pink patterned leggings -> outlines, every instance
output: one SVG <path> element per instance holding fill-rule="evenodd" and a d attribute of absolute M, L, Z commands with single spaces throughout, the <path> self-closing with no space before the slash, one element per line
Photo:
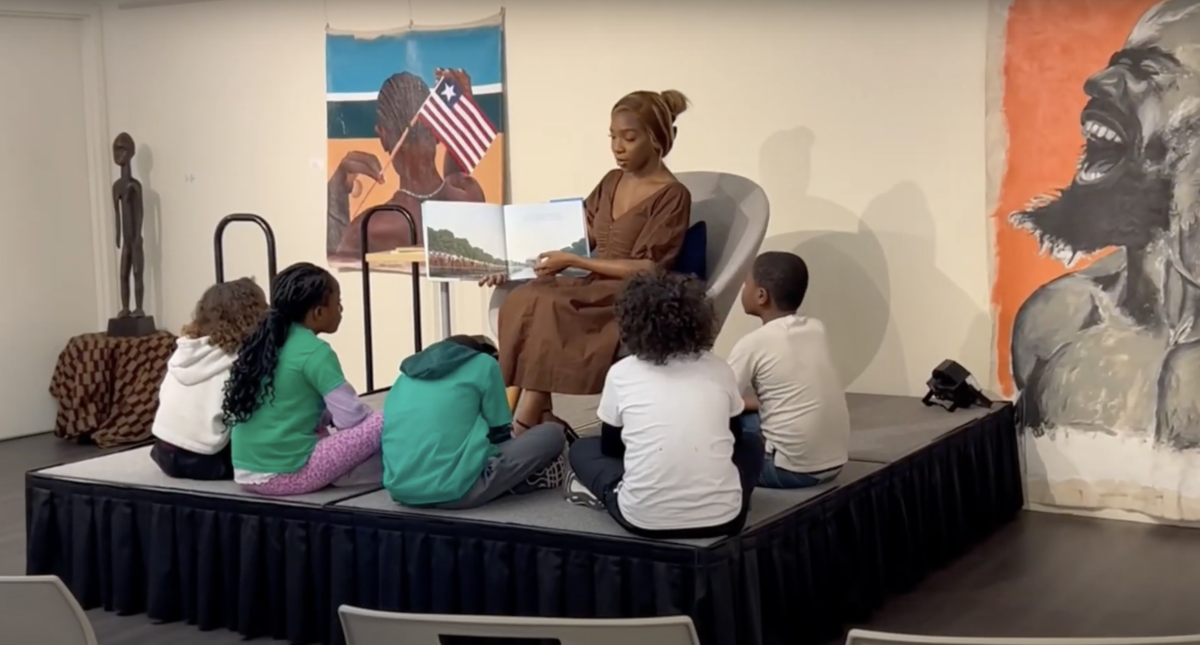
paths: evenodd
<path fill-rule="evenodd" d="M 311 493 L 325 488 L 381 451 L 382 413 L 373 412 L 359 424 L 320 438 L 306 464 L 296 472 L 276 475 L 265 483 L 242 485 L 245 490 L 267 496 L 287 496 Z"/>

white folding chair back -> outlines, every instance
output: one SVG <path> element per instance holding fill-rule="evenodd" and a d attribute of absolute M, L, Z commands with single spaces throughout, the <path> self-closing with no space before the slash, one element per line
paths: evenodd
<path fill-rule="evenodd" d="M 1161 637 L 1070 638 L 990 638 L 933 636 L 902 634 L 853 629 L 847 635 L 846 645 L 1200 645 L 1200 635 Z"/>
<path fill-rule="evenodd" d="M 348 645 L 440 645 L 442 636 L 539 639 L 557 640 L 563 645 L 700 645 L 693 624 L 688 616 L 630 619 L 582 619 L 392 613 L 343 606 L 338 610 Z"/>
<path fill-rule="evenodd" d="M 89 621 L 77 601 L 57 576 L 0 576 L 0 642 L 24 645 L 97 645 L 97 639 Z"/>

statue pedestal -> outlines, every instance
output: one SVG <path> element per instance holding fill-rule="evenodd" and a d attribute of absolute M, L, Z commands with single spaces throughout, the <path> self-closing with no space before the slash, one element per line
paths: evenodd
<path fill-rule="evenodd" d="M 123 317 L 109 318 L 107 335 L 111 337 L 128 338 L 145 337 L 157 332 L 153 316 Z"/>

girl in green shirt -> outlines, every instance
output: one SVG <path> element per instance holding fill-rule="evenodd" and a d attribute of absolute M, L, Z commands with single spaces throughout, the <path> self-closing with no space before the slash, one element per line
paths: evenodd
<path fill-rule="evenodd" d="M 272 286 L 270 310 L 249 338 L 241 346 L 226 386 L 223 407 L 226 425 L 230 426 L 234 479 L 247 490 L 264 495 L 281 496 L 310 493 L 330 485 L 379 453 L 383 417 L 365 405 L 345 378 L 335 352 L 317 335 L 335 333 L 343 319 L 339 283 L 328 271 L 309 263 L 298 263 L 279 273 Z"/>

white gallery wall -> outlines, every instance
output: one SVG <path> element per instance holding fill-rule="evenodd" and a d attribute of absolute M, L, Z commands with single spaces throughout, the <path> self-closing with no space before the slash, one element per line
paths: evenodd
<path fill-rule="evenodd" d="M 58 354 L 70 336 L 102 330 L 101 283 L 106 283 L 102 253 L 97 254 L 97 246 L 116 242 L 110 236 L 95 234 L 104 224 L 92 217 L 100 214 L 105 187 L 103 150 L 91 144 L 103 135 L 100 98 L 96 92 L 97 68 L 85 62 L 100 31 L 87 23 L 87 12 L 77 6 L 45 0 L 36 5 L 0 0 L 0 86 L 6 89 L 0 104 L 0 220 L 4 223 L 0 241 L 0 364 L 0 409 L 4 410 L 0 439 L 52 430 L 57 407 L 48 389 Z"/>
<path fill-rule="evenodd" d="M 987 3 L 983 0 L 795 2 L 672 2 L 511 0 L 506 6 L 508 124 L 512 202 L 586 194 L 611 165 L 607 139 L 609 107 L 623 94 L 634 89 L 681 89 L 695 102 L 679 123 L 679 140 L 668 162 L 676 170 L 719 170 L 748 176 L 765 187 L 773 209 L 765 249 L 796 251 L 809 261 L 813 283 L 806 311 L 828 322 L 843 375 L 852 391 L 920 395 L 931 368 L 944 358 L 958 359 L 985 381 L 992 375 L 989 264 L 984 162 L 984 77 Z M 213 281 L 212 232 L 217 220 L 230 212 L 254 212 L 269 218 L 278 236 L 280 264 L 324 260 L 326 186 L 325 26 L 354 31 L 462 23 L 494 15 L 501 7 L 497 0 L 411 1 L 375 0 L 226 0 L 123 10 L 113 0 L 103 9 L 104 73 L 109 137 L 126 130 L 139 142 L 135 169 L 151 195 L 147 228 L 151 310 L 167 328 L 179 329 L 202 290 Z M 376 379 L 389 384 L 401 359 L 412 351 L 409 280 L 402 276 L 375 278 Z M 342 274 L 347 319 L 333 342 L 353 382 L 364 385 L 359 274 Z M 226 238 L 226 275 L 266 275 L 261 237 L 253 227 L 235 227 Z M 485 332 L 487 294 L 472 285 L 455 285 L 452 322 L 456 332 Z M 718 349 L 725 350 L 755 324 L 737 311 L 726 325 Z M 437 334 L 435 291 L 425 285 L 426 339 Z"/>

